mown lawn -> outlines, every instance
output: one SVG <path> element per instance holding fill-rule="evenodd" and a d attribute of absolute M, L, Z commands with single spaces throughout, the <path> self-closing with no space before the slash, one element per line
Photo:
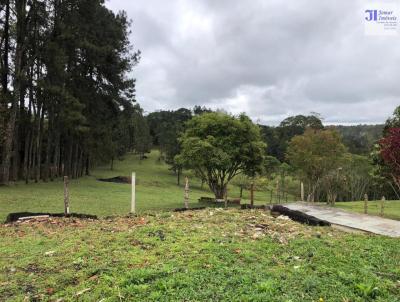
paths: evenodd
<path fill-rule="evenodd" d="M 71 212 L 97 215 L 102 216 L 119 215 L 129 213 L 131 190 L 130 185 L 99 182 L 97 178 L 107 178 L 117 176 L 129 176 L 134 170 L 137 175 L 137 208 L 139 212 L 151 210 L 167 210 L 183 206 L 183 180 L 181 186 L 177 186 L 176 176 L 169 170 L 169 166 L 162 162 L 158 161 L 158 151 L 154 151 L 144 160 L 140 161 L 137 155 L 130 154 L 122 161 L 116 161 L 112 172 L 109 165 L 95 169 L 90 177 L 84 177 L 70 182 Z M 0 187 L 0 222 L 4 221 L 9 213 L 18 212 L 44 212 L 59 213 L 63 212 L 63 183 L 59 180 L 54 182 L 31 184 L 18 183 L 7 187 Z M 199 180 L 189 174 L 190 180 L 190 206 L 199 206 L 198 199 L 202 196 L 212 196 L 206 185 L 201 190 Z M 266 192 L 256 192 L 255 197 L 256 203 L 263 204 L 270 202 L 270 194 Z M 229 196 L 233 198 L 239 197 L 239 188 L 230 185 Z M 249 192 L 244 192 L 244 202 L 248 200 Z"/>
<path fill-rule="evenodd" d="M 53 219 L 47 222 L 0 226 L 0 236 L 2 240 L 0 247 L 0 301 L 200 301 L 343 301 L 400 301 L 400 240 L 377 236 L 346 234 L 330 228 L 312 228 L 281 218 L 273 218 L 267 212 L 213 209 L 180 214 L 166 212 L 133 218 L 123 217 L 97 221 L 82 221 L 70 219 Z"/>
<path fill-rule="evenodd" d="M 385 201 L 384 206 L 384 217 L 392 219 L 400 220 L 400 201 Z M 364 213 L 364 201 L 360 201 L 356 202 L 345 202 L 337 203 L 336 206 L 346 210 L 360 213 Z M 373 215 L 380 215 L 381 211 L 381 201 L 368 201 L 368 214 Z"/>

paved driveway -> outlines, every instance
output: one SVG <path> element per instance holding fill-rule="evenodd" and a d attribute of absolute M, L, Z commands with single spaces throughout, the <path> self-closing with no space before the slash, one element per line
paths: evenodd
<path fill-rule="evenodd" d="M 333 225 L 335 225 L 376 234 L 394 237 L 400 237 L 400 221 L 393 220 L 374 216 L 349 212 L 340 209 L 323 206 L 312 205 L 305 203 L 295 203 L 291 204 L 282 205 L 292 210 L 296 210 L 329 222 Z"/>

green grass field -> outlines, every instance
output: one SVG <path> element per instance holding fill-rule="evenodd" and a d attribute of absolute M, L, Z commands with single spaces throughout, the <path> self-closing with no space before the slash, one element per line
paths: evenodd
<path fill-rule="evenodd" d="M 400 201 L 385 201 L 384 206 L 384 217 L 392 219 L 400 220 Z M 358 202 L 345 202 L 337 203 L 336 206 L 343 209 L 354 212 L 360 213 L 364 213 L 364 204 L 363 200 Z M 380 215 L 381 211 L 381 201 L 368 201 L 368 214 L 373 215 Z"/>
<path fill-rule="evenodd" d="M 147 160 L 140 161 L 136 155 L 129 155 L 122 161 L 116 162 L 114 172 L 104 166 L 93 171 L 92 176 L 70 181 L 71 210 L 76 213 L 94 214 L 101 217 L 128 214 L 130 204 L 130 185 L 100 182 L 96 179 L 130 175 L 133 170 L 137 173 L 137 185 L 138 217 L 117 216 L 97 221 L 53 218 L 44 222 L 30 222 L 14 225 L 0 225 L 0 301 L 100 301 L 104 302 L 135 301 L 277 301 L 288 302 L 313 301 L 317 302 L 334 301 L 400 301 L 400 240 L 378 236 L 348 234 L 329 228 L 315 228 L 299 224 L 283 218 L 273 218 L 268 212 L 231 209 L 227 210 L 212 208 L 196 212 L 174 213 L 165 210 L 183 206 L 183 186 L 176 186 L 176 178 L 164 163 L 159 163 L 157 151 L 153 151 Z M 56 181 L 26 185 L 22 183 L 0 188 L 0 220 L 4 220 L 9 212 L 63 212 L 63 182 Z M 212 196 L 208 189 L 201 189 L 199 181 L 189 174 L 191 187 L 190 206 L 195 207 L 200 196 Z M 395 219 L 399 213 L 398 203 L 387 202 L 386 213 Z M 256 203 L 265 204 L 271 200 L 268 192 L 256 192 Z M 363 211 L 362 203 L 339 203 L 338 206 L 356 211 Z M 238 188 L 229 186 L 230 198 L 239 196 Z M 378 213 L 377 205 L 370 203 L 370 213 Z M 244 192 L 244 202 L 248 201 L 248 192 Z"/>
<path fill-rule="evenodd" d="M 158 151 L 154 151 L 144 160 L 140 161 L 137 155 L 130 154 L 122 161 L 116 161 L 112 172 L 108 165 L 95 169 L 90 177 L 85 177 L 75 180 L 71 180 L 70 185 L 71 211 L 75 213 L 81 213 L 105 216 L 128 214 L 130 207 L 131 190 L 130 185 L 99 182 L 97 178 L 107 178 L 117 176 L 129 176 L 134 170 L 137 175 L 137 208 L 139 212 L 151 210 L 171 209 L 183 206 L 183 187 L 177 186 L 176 176 L 169 170 L 167 165 L 158 161 Z M 0 187 L 0 221 L 4 221 L 7 215 L 14 212 L 44 212 L 59 213 L 63 212 L 63 184 L 60 180 L 54 182 L 31 184 L 19 183 L 6 187 Z M 206 185 L 201 190 L 199 180 L 190 175 L 190 207 L 199 206 L 198 199 L 202 196 L 212 196 Z M 270 194 L 266 192 L 255 192 L 255 199 L 258 204 L 270 202 Z M 239 197 L 239 188 L 230 185 L 229 190 L 229 197 Z M 248 200 L 249 192 L 244 192 L 244 201 Z"/>
<path fill-rule="evenodd" d="M 134 218 L 117 218 L 95 221 L 88 221 L 72 219 L 55 219 L 45 222 L 6 226 L 0 225 L 0 301 L 99 301 L 108 302 L 131 301 L 234 301 L 331 302 L 400 301 L 400 240 L 377 236 L 348 234 L 329 228 L 314 228 L 280 218 L 274 218 L 264 211 L 209 209 L 201 211 L 181 213 L 161 212 Z"/>

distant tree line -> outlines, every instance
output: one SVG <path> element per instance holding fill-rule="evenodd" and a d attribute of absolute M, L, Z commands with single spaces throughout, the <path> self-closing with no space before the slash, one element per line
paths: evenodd
<path fill-rule="evenodd" d="M 285 161 L 286 153 L 288 144 L 292 138 L 298 135 L 302 135 L 307 128 L 316 129 L 323 129 L 324 127 L 320 118 L 316 115 L 310 115 L 308 116 L 300 115 L 289 117 L 282 121 L 278 127 L 260 125 L 261 129 L 264 138 L 267 145 L 267 154 L 276 158 L 281 162 Z"/>
<path fill-rule="evenodd" d="M 371 151 L 373 147 L 381 137 L 384 129 L 384 124 L 380 125 L 361 125 L 343 126 L 339 125 L 335 126 L 328 126 L 337 131 L 341 136 L 343 144 L 347 147 L 350 153 L 362 155 L 368 155 Z"/>
<path fill-rule="evenodd" d="M 135 81 L 126 75 L 138 61 L 140 52 L 131 52 L 132 47 L 129 42 L 129 22 L 124 12 L 115 14 L 104 6 L 104 0 L 1 0 L 0 6 L 0 184 L 21 179 L 38 181 L 51 179 L 64 175 L 76 177 L 89 173 L 89 169 L 97 163 L 111 160 L 134 148 L 134 139 L 139 142 L 146 126 L 142 110 L 137 106 L 133 106 L 135 89 Z M 135 127 L 134 118 L 140 119 Z"/>
<path fill-rule="evenodd" d="M 186 128 L 186 123 L 194 116 L 201 115 L 202 113 L 211 112 L 211 110 L 200 106 L 195 106 L 192 110 L 184 108 L 181 108 L 177 110 L 163 110 L 152 112 L 146 116 L 148 122 L 153 145 L 158 147 L 160 151 L 160 156 L 159 160 L 163 160 L 171 166 L 171 170 L 177 175 L 177 184 L 180 185 L 180 177 L 183 166 L 174 159 L 181 152 L 181 146 L 178 140 L 185 130 Z"/>
<path fill-rule="evenodd" d="M 305 186 L 305 198 L 311 201 L 327 201 L 332 204 L 339 201 L 361 200 L 367 193 L 372 200 L 384 196 L 389 199 L 400 198 L 400 173 L 392 173 L 400 170 L 399 166 L 393 167 L 395 161 L 388 163 L 389 158 L 393 158 L 397 140 L 393 136 L 400 135 L 392 129 L 399 126 L 400 116 L 400 109 L 396 109 L 394 116 L 389 119 L 385 125 L 329 126 L 324 126 L 318 114 L 292 116 L 285 119 L 276 127 L 259 125 L 260 137 L 264 143 L 264 158 L 262 162 L 263 168 L 252 174 L 247 171 L 242 171 L 233 178 L 233 183 L 239 186 L 241 192 L 255 182 L 258 187 L 265 187 L 266 182 L 276 181 L 280 191 L 291 185 L 287 180 L 288 176 L 303 182 Z M 210 184 L 211 177 L 203 171 L 214 171 L 206 166 L 210 162 L 218 163 L 222 160 L 215 155 L 228 152 L 220 146 L 212 152 L 210 140 L 199 128 L 206 128 L 205 123 L 214 123 L 213 116 L 208 116 L 202 120 L 196 119 L 199 123 L 192 122 L 193 118 L 213 111 L 197 105 L 193 110 L 183 108 L 173 111 L 159 111 L 148 114 L 147 118 L 154 145 L 161 150 L 160 160 L 164 160 L 178 176 L 178 185 L 181 171 L 184 167 L 191 168 L 202 181 Z M 188 139 L 189 134 L 198 139 L 204 139 L 205 153 L 210 152 L 204 162 L 201 161 L 201 156 L 190 149 L 200 152 L 202 144 L 197 145 Z M 224 191 L 219 187 L 214 190 L 219 199 Z M 176 160 L 183 156 L 185 160 Z M 220 131 L 211 136 L 218 136 Z M 222 118 L 218 123 L 224 123 Z M 196 158 L 195 163 L 190 158 Z M 220 175 L 225 175 L 222 169 Z M 383 152 L 383 145 L 387 151 Z M 226 185 L 222 180 L 222 187 Z M 187 127 L 191 127 L 190 133 Z"/>

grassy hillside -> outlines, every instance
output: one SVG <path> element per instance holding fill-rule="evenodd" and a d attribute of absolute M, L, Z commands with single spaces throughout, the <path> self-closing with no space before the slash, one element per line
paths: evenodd
<path fill-rule="evenodd" d="M 176 183 L 176 176 L 169 170 L 167 165 L 158 161 L 158 151 L 153 151 L 147 159 L 140 161 L 137 155 L 130 154 L 124 160 L 115 162 L 114 170 L 110 171 L 110 166 L 101 167 L 91 172 L 92 176 L 71 181 L 70 187 L 71 203 L 71 212 L 93 214 L 103 216 L 118 215 L 128 213 L 130 208 L 130 198 L 131 190 L 130 185 L 99 182 L 97 178 L 107 178 L 117 176 L 129 176 L 134 170 L 137 175 L 137 208 L 139 212 L 157 209 L 171 209 L 183 206 L 183 187 L 178 187 Z M 59 181 L 46 183 L 30 184 L 18 183 L 9 187 L 0 187 L 0 221 L 4 221 L 7 215 L 12 212 L 63 212 L 63 183 Z M 206 185 L 201 190 L 199 181 L 190 175 L 190 206 L 198 206 L 198 198 L 202 196 L 212 196 Z M 270 194 L 266 192 L 255 192 L 256 203 L 265 203 L 270 201 Z M 230 187 L 229 192 L 229 197 L 239 197 L 238 188 Z M 248 198 L 248 191 L 243 197 Z"/>
<path fill-rule="evenodd" d="M 283 301 L 299 302 L 310 301 L 400 301 L 400 240 L 377 236 L 359 235 L 342 233 L 331 228 L 314 228 L 295 223 L 289 220 L 271 217 L 267 212 L 213 209 L 201 211 L 172 214 L 167 212 L 133 218 L 116 218 L 111 220 L 83 221 L 68 219 L 53 219 L 49 222 L 24 224 L 16 226 L 0 226 L 0 236 L 2 240 L 0 247 L 0 301 L 102 301 L 106 302 L 133 301 Z"/>

